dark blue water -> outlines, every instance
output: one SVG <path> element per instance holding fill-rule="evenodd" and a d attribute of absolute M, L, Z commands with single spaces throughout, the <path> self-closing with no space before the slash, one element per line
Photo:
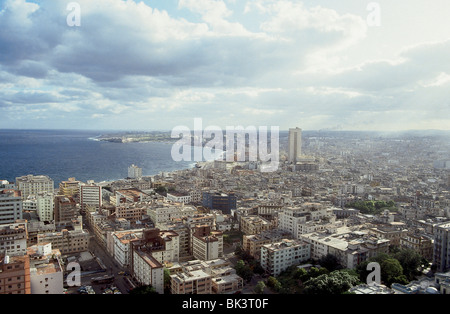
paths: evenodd
<path fill-rule="evenodd" d="M 164 171 L 172 171 L 181 169 L 192 168 L 195 162 L 175 162 L 171 157 L 172 145 L 158 142 L 144 143 L 115 143 L 96 141 L 90 139 L 102 133 L 97 131 L 66 131 L 44 130 L 0 130 L 0 180 L 7 180 L 14 183 L 16 177 L 29 174 L 38 175 L 47 175 L 55 181 L 55 186 L 72 176 L 81 181 L 93 180 L 97 182 L 122 179 L 127 177 L 129 165 L 134 164 L 142 168 L 144 176 L 154 175 Z"/>

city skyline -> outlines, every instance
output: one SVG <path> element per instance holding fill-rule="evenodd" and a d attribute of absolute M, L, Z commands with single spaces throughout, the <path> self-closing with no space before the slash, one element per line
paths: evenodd
<path fill-rule="evenodd" d="M 350 0 L 338 4 L 331 1 L 216 0 L 138 1 L 101 0 L 94 3 L 85 0 L 75 1 L 80 7 L 80 26 L 69 25 L 68 1 L 50 4 L 44 1 L 0 0 L 0 125 L 6 129 L 88 129 L 111 130 L 167 130 L 201 117 L 211 125 L 277 125 L 284 131 L 293 126 L 301 126 L 303 130 L 339 130 L 388 131 L 433 129 L 446 130 L 450 124 L 449 104 L 446 96 L 450 81 L 450 68 L 447 56 L 450 51 L 449 23 L 445 13 L 450 9 L 450 3 L 440 0 L 431 7 L 422 1 L 362 1 Z"/>

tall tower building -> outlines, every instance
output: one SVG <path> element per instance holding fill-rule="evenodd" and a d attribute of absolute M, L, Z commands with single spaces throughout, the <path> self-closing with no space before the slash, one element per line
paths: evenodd
<path fill-rule="evenodd" d="M 293 128 L 289 129 L 289 135 L 288 142 L 289 140 L 288 155 L 288 160 L 290 163 L 294 163 L 298 161 L 300 156 L 301 156 L 302 140 L 302 129 L 295 127 L 297 128 Z"/>
<path fill-rule="evenodd" d="M 141 179 L 142 177 L 142 168 L 140 168 L 134 164 L 129 167 L 128 168 L 128 177 L 134 179 Z"/>

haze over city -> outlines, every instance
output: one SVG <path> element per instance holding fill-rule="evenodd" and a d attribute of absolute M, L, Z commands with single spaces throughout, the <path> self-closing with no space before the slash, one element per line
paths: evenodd
<path fill-rule="evenodd" d="M 81 26 L 70 26 L 67 22 L 69 1 L 41 1 L 7 0 L 0 2 L 0 126 L 7 129 L 66 129 L 167 130 L 179 125 L 191 125 L 194 118 L 200 117 L 209 125 L 275 125 L 284 130 L 298 125 L 305 130 L 372 130 L 391 131 L 413 129 L 447 129 L 450 124 L 448 92 L 450 81 L 449 1 L 435 0 L 432 5 L 420 0 L 376 1 L 377 11 L 368 6 L 371 1 L 349 0 L 344 1 L 230 0 L 163 0 L 157 1 L 79 0 Z M 370 18 L 373 13 L 378 13 L 378 25 L 370 24 Z"/>

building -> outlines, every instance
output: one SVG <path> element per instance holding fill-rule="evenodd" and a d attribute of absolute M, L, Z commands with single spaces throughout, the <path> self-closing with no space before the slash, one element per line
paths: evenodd
<path fill-rule="evenodd" d="M 54 220 L 54 195 L 51 193 L 45 192 L 41 192 L 36 195 L 36 212 L 38 216 L 40 221 L 44 221 L 49 222 Z"/>
<path fill-rule="evenodd" d="M 0 225 L 0 252 L 5 252 L 6 255 L 11 256 L 23 255 L 26 253 L 27 245 L 27 223 L 24 221 L 18 221 L 17 223 Z"/>
<path fill-rule="evenodd" d="M 141 179 L 142 177 L 142 168 L 140 168 L 137 166 L 133 164 L 129 167 L 128 168 L 128 178 L 135 179 Z"/>
<path fill-rule="evenodd" d="M 30 260 L 30 282 L 31 294 L 64 294 L 64 270 L 62 266 L 60 250 L 52 249 L 52 243 L 42 243 L 28 248 L 27 253 Z"/>
<path fill-rule="evenodd" d="M 437 272 L 447 272 L 450 268 L 450 223 L 443 223 L 436 226 L 434 232 L 434 255 L 433 262 L 437 267 Z"/>
<path fill-rule="evenodd" d="M 234 193 L 230 193 L 226 194 L 227 193 L 211 192 L 203 192 L 202 199 L 202 205 L 208 209 L 221 210 L 223 214 L 231 214 L 231 210 L 235 210 L 237 207 L 237 198 Z"/>
<path fill-rule="evenodd" d="M 251 215 L 249 216 L 242 216 L 240 220 L 240 231 L 244 233 L 245 235 L 249 235 L 260 234 L 260 233 L 268 230 L 274 228 L 273 224 L 269 221 L 259 216 L 255 215 Z"/>
<path fill-rule="evenodd" d="M 41 192 L 54 193 L 54 181 L 50 177 L 43 175 L 36 176 L 32 175 L 29 175 L 16 178 L 16 185 L 17 189 L 21 191 L 22 200 L 26 200 L 30 195 L 36 195 Z"/>
<path fill-rule="evenodd" d="M 171 275 L 171 294 L 212 294 L 212 276 L 201 269 L 196 270 L 186 270 L 182 272 L 175 274 Z"/>
<path fill-rule="evenodd" d="M 30 277 L 30 260 L 28 255 L 10 256 L 0 252 L 0 294 L 31 294 Z"/>
<path fill-rule="evenodd" d="M 135 222 L 141 220 L 142 220 L 143 215 L 145 215 L 147 210 L 146 206 L 140 203 L 134 203 L 132 204 L 125 204 L 120 206 L 116 206 L 115 211 L 115 217 L 118 218 L 123 218 L 130 221 Z"/>
<path fill-rule="evenodd" d="M 408 232 L 408 234 L 400 239 L 400 247 L 403 249 L 410 249 L 418 253 L 428 261 L 433 261 L 434 240 L 430 237 L 424 234 L 417 232 Z"/>
<path fill-rule="evenodd" d="M 243 237 L 243 249 L 253 257 L 258 260 L 260 259 L 261 255 L 261 248 L 263 245 L 275 243 L 280 241 L 283 239 L 287 239 L 293 236 L 289 233 L 278 230 L 270 230 L 260 233 L 261 234 L 245 235 Z"/>
<path fill-rule="evenodd" d="M 112 249 L 110 253 L 120 266 L 125 268 L 129 267 L 131 260 L 131 242 L 135 240 L 140 240 L 143 236 L 143 229 L 135 229 L 137 230 L 115 231 L 110 233 L 113 243 Z"/>
<path fill-rule="evenodd" d="M 80 209 L 83 214 L 86 210 L 87 206 L 89 206 L 95 209 L 97 209 L 101 208 L 102 204 L 102 188 L 99 186 L 94 185 L 92 182 L 88 182 L 88 184 L 82 184 L 80 187 L 80 196 L 79 194 L 80 202 Z"/>
<path fill-rule="evenodd" d="M 68 197 L 64 195 L 57 195 L 54 199 L 54 217 L 55 223 L 66 223 L 71 221 L 77 217 L 78 215 L 77 205 L 75 201 L 72 197 Z"/>
<path fill-rule="evenodd" d="M 219 231 L 212 231 L 210 226 L 205 225 L 196 227 L 192 240 L 193 252 L 193 256 L 197 259 L 206 261 L 221 258 L 223 257 L 223 233 Z"/>
<path fill-rule="evenodd" d="M 64 229 L 59 232 L 54 232 L 48 233 L 38 234 L 38 245 L 42 245 L 46 243 L 52 243 L 52 247 L 57 250 L 59 250 L 62 255 L 68 255 L 88 251 L 88 248 L 90 236 L 89 233 L 83 230 L 70 230 Z"/>
<path fill-rule="evenodd" d="M 307 260 L 310 259 L 310 244 L 304 242 L 293 240 L 284 239 L 280 242 L 263 245 L 261 248 L 261 260 L 260 258 L 261 265 L 266 271 L 268 273 L 273 276 L 277 276 L 289 267 L 293 265 L 298 265 Z"/>
<path fill-rule="evenodd" d="M 168 222 L 185 217 L 191 216 L 197 213 L 197 209 L 193 206 L 186 206 L 182 204 L 174 203 L 158 203 L 160 204 L 155 204 L 151 206 L 147 210 L 147 214 L 155 225 L 155 226 L 159 224 Z"/>
<path fill-rule="evenodd" d="M 60 182 L 59 187 L 59 195 L 63 195 L 67 197 L 75 198 L 78 197 L 80 188 L 81 182 L 76 180 L 75 178 L 70 178 L 66 181 L 64 181 Z"/>
<path fill-rule="evenodd" d="M 151 252 L 147 251 L 143 251 L 139 249 L 134 249 L 132 257 L 132 274 L 136 281 L 143 285 L 151 285 L 158 293 L 163 294 L 164 292 L 164 266 L 152 256 Z"/>
<path fill-rule="evenodd" d="M 301 129 L 297 127 L 298 128 L 290 128 L 289 131 L 288 144 L 289 142 L 288 153 L 288 161 L 291 163 L 296 163 L 299 159 L 302 153 L 302 131 Z"/>
<path fill-rule="evenodd" d="M 172 191 L 173 192 L 167 193 L 167 200 L 174 202 L 181 203 L 190 203 L 192 199 L 191 195 L 187 193 L 184 193 Z"/>
<path fill-rule="evenodd" d="M 8 189 L 4 189 L 0 191 L 0 224 L 4 224 L 13 223 L 17 220 L 22 218 L 22 199 L 20 190 Z"/>

